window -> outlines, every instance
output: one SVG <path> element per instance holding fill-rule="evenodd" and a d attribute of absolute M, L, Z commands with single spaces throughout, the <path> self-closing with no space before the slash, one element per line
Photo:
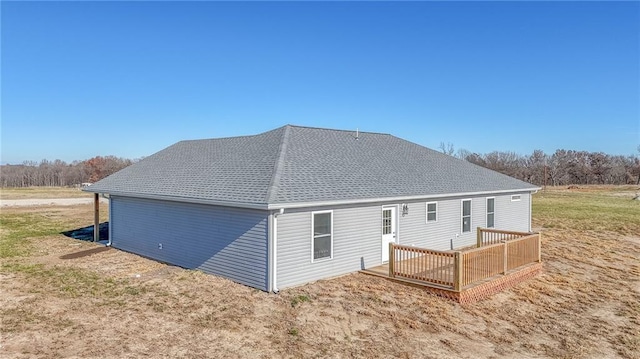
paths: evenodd
<path fill-rule="evenodd" d="M 462 200 L 462 233 L 471 232 L 471 200 Z"/>
<path fill-rule="evenodd" d="M 313 230 L 312 235 L 312 261 L 325 258 L 332 258 L 332 211 L 325 211 L 321 212 L 312 212 L 312 226 Z"/>
<path fill-rule="evenodd" d="M 426 205 L 426 221 L 427 223 L 432 222 L 436 222 L 437 220 L 437 202 L 427 202 Z"/>
<path fill-rule="evenodd" d="M 495 198 L 487 198 L 486 207 L 487 215 L 486 224 L 487 228 L 494 228 L 495 224 Z"/>
<path fill-rule="evenodd" d="M 382 226 L 383 235 L 387 235 L 392 233 L 392 220 L 393 210 L 391 209 L 383 209 Z"/>
<path fill-rule="evenodd" d="M 514 201 L 520 201 L 521 199 L 521 195 L 512 195 L 511 198 L 512 203 Z"/>

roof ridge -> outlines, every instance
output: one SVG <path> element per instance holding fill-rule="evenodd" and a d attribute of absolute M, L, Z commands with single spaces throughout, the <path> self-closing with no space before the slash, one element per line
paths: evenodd
<path fill-rule="evenodd" d="M 309 129 L 318 130 L 322 130 L 340 132 L 351 132 L 349 133 L 359 132 L 360 134 L 365 133 L 369 134 L 386 135 L 392 136 L 391 134 L 382 132 L 363 131 L 358 128 L 355 130 L 341 129 L 322 127 L 309 126 L 297 125 L 287 124 L 286 126 L 292 127 Z"/>
<path fill-rule="evenodd" d="M 278 191 L 282 172 L 282 167 L 284 166 L 285 156 L 287 148 L 287 144 L 289 137 L 291 125 L 283 126 L 284 130 L 282 136 L 280 145 L 278 149 L 278 157 L 275 163 L 274 167 L 274 171 L 267 191 L 266 198 L 266 203 L 268 204 L 273 202 L 277 196 Z"/>

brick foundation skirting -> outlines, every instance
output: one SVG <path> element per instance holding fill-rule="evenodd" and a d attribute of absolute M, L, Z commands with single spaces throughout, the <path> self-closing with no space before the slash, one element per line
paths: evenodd
<path fill-rule="evenodd" d="M 439 288 L 433 286 L 428 283 L 414 280 L 409 280 L 402 278 L 391 278 L 383 274 L 365 270 L 360 272 L 370 275 L 381 277 L 393 281 L 421 288 L 435 295 L 458 302 L 463 305 L 468 305 L 487 298 L 497 293 L 513 287 L 538 275 L 543 269 L 543 263 L 534 263 L 521 269 L 509 273 L 505 275 L 499 276 L 481 284 L 464 289 L 460 292 L 453 291 L 452 289 Z"/>
<path fill-rule="evenodd" d="M 425 286 L 424 289 L 435 295 L 456 301 L 463 305 L 468 305 L 487 298 L 497 293 L 515 286 L 538 275 L 543 270 L 543 263 L 535 263 L 525 268 L 494 279 L 485 283 L 458 292 Z"/>

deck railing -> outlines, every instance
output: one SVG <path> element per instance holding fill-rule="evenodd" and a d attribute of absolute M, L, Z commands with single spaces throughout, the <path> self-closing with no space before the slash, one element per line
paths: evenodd
<path fill-rule="evenodd" d="M 408 246 L 398 245 L 390 243 L 389 277 L 400 277 L 422 281 L 447 287 L 453 287 L 455 283 L 455 252 L 447 252 Z"/>
<path fill-rule="evenodd" d="M 527 236 L 532 233 L 514 231 L 500 230 L 485 228 L 477 227 L 477 247 L 480 247 L 499 243 L 503 241 L 508 241 Z"/>
<path fill-rule="evenodd" d="M 498 275 L 503 275 L 512 270 L 541 260 L 540 253 L 541 234 L 491 230 L 482 229 L 483 235 L 487 235 L 489 241 L 493 240 L 492 233 L 505 234 L 506 238 L 495 244 L 484 244 L 480 247 L 461 251 L 440 251 L 402 245 L 390 244 L 389 249 L 389 276 L 416 280 L 458 291 L 467 286 Z"/>
<path fill-rule="evenodd" d="M 460 288 L 470 284 L 496 275 L 505 273 L 505 263 L 507 262 L 504 254 L 506 250 L 504 243 L 492 245 L 461 252 L 462 260 L 463 263 Z"/>

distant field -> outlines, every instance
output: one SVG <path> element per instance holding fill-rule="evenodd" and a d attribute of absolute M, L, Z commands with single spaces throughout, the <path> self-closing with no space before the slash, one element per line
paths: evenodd
<path fill-rule="evenodd" d="M 533 196 L 533 224 L 543 232 L 542 257 L 546 269 L 540 276 L 478 303 L 464 307 L 416 288 L 357 273 L 285 290 L 276 295 L 258 291 L 215 276 L 177 268 L 114 249 L 101 251 L 97 245 L 64 237 L 60 232 L 92 224 L 92 205 L 1 208 L 0 215 L 0 319 L 0 358 L 114 357 L 355 358 L 640 358 L 640 201 L 631 200 L 637 187 L 592 187 L 573 190 L 554 188 Z M 108 205 L 102 204 L 102 221 L 107 219 Z"/>
<path fill-rule="evenodd" d="M 19 199 L 31 199 L 40 198 L 44 199 L 55 198 L 67 198 L 92 197 L 92 193 L 82 192 L 79 188 L 57 187 L 27 187 L 23 188 L 3 187 L 0 190 L 0 200 Z"/>
<path fill-rule="evenodd" d="M 581 186 L 576 189 L 568 189 L 564 187 L 548 187 L 546 191 L 541 191 L 534 195 L 533 207 L 534 221 L 539 223 L 542 227 L 547 228 L 613 231 L 620 233 L 636 233 L 640 235 L 640 201 L 632 199 L 640 192 L 640 186 Z"/>

